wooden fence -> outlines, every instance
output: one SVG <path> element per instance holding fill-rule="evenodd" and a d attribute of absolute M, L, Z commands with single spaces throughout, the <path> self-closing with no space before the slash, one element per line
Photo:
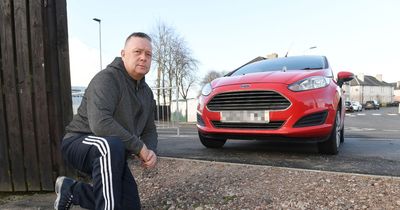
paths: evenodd
<path fill-rule="evenodd" d="M 0 135 L 0 191 L 51 191 L 54 187 L 54 181 L 57 175 L 65 172 L 59 150 L 60 143 L 65 125 L 72 119 L 71 90 L 69 68 L 68 37 L 67 23 L 66 0 L 0 0 Z"/>

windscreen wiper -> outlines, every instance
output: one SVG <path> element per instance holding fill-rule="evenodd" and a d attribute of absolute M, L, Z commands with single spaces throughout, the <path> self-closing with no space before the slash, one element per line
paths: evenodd
<path fill-rule="evenodd" d="M 322 67 L 316 67 L 310 68 L 312 67 L 307 67 L 300 70 L 315 70 L 322 69 Z"/>

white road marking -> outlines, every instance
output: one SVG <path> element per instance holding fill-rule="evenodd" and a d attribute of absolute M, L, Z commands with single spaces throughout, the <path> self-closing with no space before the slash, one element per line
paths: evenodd
<path fill-rule="evenodd" d="M 360 113 L 354 114 L 346 113 L 345 115 L 349 117 L 363 116 L 367 116 L 367 114 L 365 113 Z M 388 113 L 384 115 L 392 116 L 396 116 L 400 115 L 400 114 L 392 113 Z M 370 115 L 377 116 L 381 116 L 385 114 L 377 113 L 370 113 Z"/>
<path fill-rule="evenodd" d="M 378 129 L 372 128 L 364 128 L 350 127 L 345 127 L 345 130 L 356 131 L 361 131 L 359 132 L 364 131 L 375 131 Z"/>

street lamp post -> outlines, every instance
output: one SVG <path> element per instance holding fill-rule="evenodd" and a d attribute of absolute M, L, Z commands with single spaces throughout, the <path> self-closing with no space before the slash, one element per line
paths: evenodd
<path fill-rule="evenodd" d="M 95 18 L 93 18 L 93 20 L 99 23 L 99 43 L 100 59 L 100 70 L 102 70 L 102 55 L 101 40 L 101 19 Z"/>

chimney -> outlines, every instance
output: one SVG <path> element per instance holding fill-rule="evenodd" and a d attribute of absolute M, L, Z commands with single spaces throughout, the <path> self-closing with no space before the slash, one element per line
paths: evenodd
<path fill-rule="evenodd" d="M 364 74 L 363 73 L 359 73 L 357 76 L 357 77 L 360 81 L 364 82 Z"/>
<path fill-rule="evenodd" d="M 379 81 L 382 82 L 383 81 L 382 78 L 382 74 L 378 74 L 374 77 Z"/>

